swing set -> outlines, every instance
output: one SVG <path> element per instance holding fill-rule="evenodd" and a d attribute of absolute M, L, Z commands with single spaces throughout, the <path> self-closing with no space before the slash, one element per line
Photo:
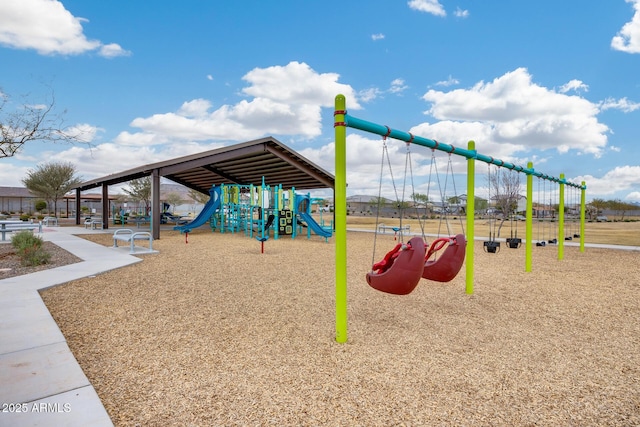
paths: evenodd
<path fill-rule="evenodd" d="M 527 191 L 525 253 L 525 272 L 532 272 L 532 246 L 533 176 L 559 184 L 559 235 L 564 235 L 564 187 L 568 185 L 581 190 L 580 213 L 580 252 L 584 252 L 584 234 L 586 185 L 584 181 L 580 184 L 570 183 L 561 173 L 558 179 L 541 173 L 533 169 L 533 163 L 529 162 L 526 168 L 476 152 L 474 141 L 469 141 L 466 149 L 425 138 L 353 117 L 346 112 L 346 97 L 340 94 L 335 97 L 334 123 L 335 139 L 335 189 L 334 196 L 335 232 L 335 258 L 336 342 L 347 342 L 347 265 L 346 222 L 347 214 L 346 191 L 346 131 L 347 127 L 414 144 L 466 158 L 467 168 L 466 233 L 470 242 L 474 241 L 475 191 L 475 162 L 480 161 L 527 175 Z M 454 279 L 458 260 L 462 258 L 465 264 L 466 294 L 472 294 L 474 282 L 474 244 L 467 244 L 464 235 L 458 235 L 435 240 L 427 249 L 422 237 L 414 237 L 405 243 L 400 242 L 379 262 L 374 264 L 367 278 L 368 283 L 375 288 L 386 292 L 403 295 L 412 291 L 422 277 L 431 280 L 440 279 L 444 281 Z M 558 241 L 558 260 L 564 259 L 564 238 Z M 431 261 L 429 256 L 446 246 L 445 252 L 438 258 Z M 447 266 L 449 259 L 456 264 Z"/>
<path fill-rule="evenodd" d="M 403 236 L 404 200 L 408 170 L 411 178 L 412 194 L 416 194 L 414 190 L 410 143 L 406 143 L 405 165 L 401 199 L 399 196 L 393 174 L 386 141 L 390 128 L 387 134 L 383 136 L 383 145 L 375 231 L 373 255 L 374 259 L 378 232 L 378 224 L 381 200 L 382 180 L 386 157 L 397 204 L 400 211 L 400 225 L 397 229 L 395 237 L 399 235 L 400 242 L 378 262 L 374 263 L 370 272 L 366 275 L 367 283 L 373 288 L 383 292 L 399 295 L 406 295 L 414 290 L 421 278 L 441 282 L 449 282 L 458 274 L 464 262 L 466 240 L 463 234 L 447 237 L 438 237 L 428 246 L 425 242 L 424 224 L 418 216 L 423 237 L 413 237 L 407 243 L 403 243 Z M 432 171 L 435 168 L 442 200 L 446 192 L 446 180 L 444 193 L 440 185 L 440 180 L 435 163 L 435 156 L 432 155 L 428 189 L 430 187 Z M 453 170 L 450 157 L 447 170 L 453 179 Z M 444 211 L 440 213 L 440 223 L 442 223 Z M 429 200 L 429 192 L 426 199 Z M 449 225 L 447 220 L 447 230 Z"/>

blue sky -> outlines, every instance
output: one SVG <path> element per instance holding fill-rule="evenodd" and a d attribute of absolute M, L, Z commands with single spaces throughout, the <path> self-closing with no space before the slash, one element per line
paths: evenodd
<path fill-rule="evenodd" d="M 0 92 L 6 97 L 5 112 L 20 108 L 20 103 L 44 104 L 54 92 L 57 112 L 64 112 L 65 125 L 81 130 L 92 146 L 33 143 L 13 158 L 0 159 L 0 186 L 18 186 L 28 170 L 45 161 L 71 161 L 81 177 L 88 180 L 141 165 L 271 135 L 333 173 L 333 102 L 336 94 L 345 93 L 350 115 L 461 147 L 472 138 L 481 153 L 520 164 L 533 160 L 535 169 L 554 176 L 564 173 L 570 182 L 587 182 L 587 197 L 640 201 L 640 0 L 614 0 L 603 2 L 540 0 L 536 2 L 480 2 L 468 0 L 366 0 L 335 3 L 318 1 L 165 1 L 3 0 L 0 6 Z M 348 194 L 377 194 L 380 179 L 381 137 L 348 130 Z M 427 193 L 431 151 L 422 147 L 412 147 L 414 187 L 406 191 Z M 397 187 L 404 172 L 404 144 L 389 141 Z M 464 159 L 451 158 L 459 194 L 464 187 Z M 486 165 L 478 163 L 478 195 L 486 194 Z M 390 173 L 384 170 L 383 194 L 391 195 Z M 441 174 L 446 168 L 447 155 L 436 153 Z"/>

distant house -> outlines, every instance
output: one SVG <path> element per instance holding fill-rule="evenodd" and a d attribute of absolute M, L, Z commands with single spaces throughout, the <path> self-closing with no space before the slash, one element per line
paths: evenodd
<path fill-rule="evenodd" d="M 35 214 L 35 203 L 43 198 L 33 195 L 27 188 L 21 187 L 12 187 L 0 186 L 0 212 L 6 215 L 18 215 L 24 213 L 31 214 Z M 102 196 L 98 193 L 83 193 L 80 202 L 80 207 L 81 211 L 87 214 L 91 214 L 102 215 Z M 75 193 L 69 193 L 58 201 L 55 216 L 60 217 L 72 217 L 76 211 L 76 199 Z M 115 194 L 109 194 L 110 210 L 118 210 L 122 208 L 121 204 L 128 204 L 132 206 L 137 206 L 136 202 L 125 203 L 126 196 Z M 169 186 L 166 190 L 162 188 L 161 196 L 169 193 L 179 191 L 173 186 Z M 47 211 L 47 213 L 55 214 L 53 212 Z M 122 199 L 122 203 L 117 201 Z M 49 207 L 53 210 L 53 205 Z"/>
<path fill-rule="evenodd" d="M 27 188 L 21 187 L 6 187 L 0 186 L 0 212 L 6 215 L 16 215 L 24 213 L 31 214 L 35 214 L 35 203 L 43 198 L 33 195 Z M 63 217 L 70 216 L 76 211 L 75 194 L 68 194 L 58 201 L 57 211 L 54 216 Z M 83 194 L 81 201 L 81 206 L 87 206 L 84 210 L 90 213 L 95 213 L 97 209 L 101 206 L 101 194 Z M 117 195 L 109 195 L 110 200 L 116 199 Z M 47 210 L 47 213 L 54 213 Z"/>
<path fill-rule="evenodd" d="M 379 210 L 379 216 L 390 217 L 399 217 L 401 208 L 405 208 L 404 216 L 413 217 L 423 216 L 431 213 L 440 214 L 465 215 L 467 198 L 465 193 L 461 195 L 452 197 L 445 201 L 430 201 L 426 203 L 426 207 L 423 203 L 417 203 L 412 200 L 406 200 L 400 207 L 395 200 L 382 197 L 379 201 L 377 196 L 361 195 L 356 195 L 347 197 L 347 212 L 351 215 L 376 215 Z"/>
<path fill-rule="evenodd" d="M 0 211 L 6 214 L 13 213 L 30 212 L 34 211 L 34 206 L 37 199 L 30 191 L 23 187 L 10 187 L 0 186 Z"/>

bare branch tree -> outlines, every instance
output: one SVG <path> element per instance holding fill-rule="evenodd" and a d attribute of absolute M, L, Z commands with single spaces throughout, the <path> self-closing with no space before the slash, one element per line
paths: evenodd
<path fill-rule="evenodd" d="M 497 167 L 493 172 L 489 171 L 490 186 L 492 190 L 492 198 L 495 204 L 496 209 L 500 210 L 503 214 L 502 220 L 498 229 L 497 236 L 500 236 L 500 231 L 506 219 L 507 219 L 516 212 L 519 200 L 521 197 L 521 187 L 520 174 L 516 172 L 503 170 Z"/>
<path fill-rule="evenodd" d="M 83 131 L 74 127 L 65 127 L 62 114 L 55 114 L 55 97 L 52 91 L 51 98 L 44 104 L 32 104 L 24 102 L 11 111 L 10 96 L 0 91 L 0 158 L 12 157 L 16 154 L 28 143 L 34 141 L 39 141 L 89 144 Z"/>

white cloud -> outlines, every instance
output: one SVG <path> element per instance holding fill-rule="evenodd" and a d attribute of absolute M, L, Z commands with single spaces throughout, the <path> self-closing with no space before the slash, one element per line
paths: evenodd
<path fill-rule="evenodd" d="M 89 180 L 101 177 L 117 172 L 139 167 L 142 165 L 166 160 L 221 147 L 223 144 L 205 144 L 186 141 L 179 144 L 169 144 L 162 146 L 129 146 L 124 151 L 121 144 L 111 142 L 100 144 L 91 148 L 80 145 L 73 146 L 61 152 L 46 152 L 42 158 L 52 161 L 59 161 L 70 162 L 76 165 L 78 174 L 85 180 Z M 0 167 L 0 177 L 4 176 L 3 171 Z M 25 176 L 25 172 L 21 172 L 19 176 Z"/>
<path fill-rule="evenodd" d="M 438 0 L 410 0 L 407 5 L 412 9 L 432 14 L 438 16 L 446 16 L 446 13 L 443 7 Z"/>
<path fill-rule="evenodd" d="M 214 80 L 213 76 L 210 74 L 209 73 L 206 77 L 207 79 L 211 81 Z"/>
<path fill-rule="evenodd" d="M 88 124 L 76 124 L 76 125 L 69 127 L 64 130 L 65 134 L 69 135 L 73 137 L 82 142 L 89 143 L 95 140 L 98 133 L 104 130 L 104 129 L 96 127 L 92 125 Z"/>
<path fill-rule="evenodd" d="M 203 99 L 196 99 L 191 101 L 185 102 L 178 111 L 178 114 L 187 117 L 202 117 L 206 116 L 207 112 L 211 107 L 211 102 L 207 100 Z"/>
<path fill-rule="evenodd" d="M 437 86 L 441 86 L 448 87 L 450 86 L 459 84 L 459 80 L 456 79 L 449 75 L 447 80 L 440 81 L 435 84 Z"/>
<path fill-rule="evenodd" d="M 376 41 L 381 40 L 385 38 L 385 35 L 381 33 L 377 33 L 379 34 L 372 34 L 371 38 L 372 38 L 373 41 Z"/>
<path fill-rule="evenodd" d="M 19 166 L 15 164 L 6 162 L 2 161 L 4 162 L 0 162 L 0 182 L 2 182 L 2 186 L 15 187 L 22 187 L 24 186 L 21 181 L 21 179 L 27 176 L 28 171 L 30 168 L 26 166 Z"/>
<path fill-rule="evenodd" d="M 375 99 L 380 96 L 383 92 L 380 89 L 376 88 L 367 88 L 369 89 L 365 89 L 358 92 L 358 95 L 361 101 L 365 103 L 369 102 Z"/>
<path fill-rule="evenodd" d="M 390 93 L 400 93 L 406 90 L 408 87 L 405 83 L 404 79 L 399 78 L 392 80 L 389 90 Z"/>
<path fill-rule="evenodd" d="M 115 43 L 109 43 L 111 44 L 102 45 L 99 50 L 99 55 L 106 58 L 110 58 L 122 56 L 127 56 L 131 55 L 131 52 L 123 49 L 121 46 Z"/>
<path fill-rule="evenodd" d="M 629 193 L 625 198 L 625 200 L 627 200 L 631 202 L 640 202 L 640 191 L 636 191 Z"/>
<path fill-rule="evenodd" d="M 608 127 L 598 121 L 597 116 L 600 110 L 597 105 L 579 96 L 569 96 L 538 85 L 532 82 L 531 75 L 522 67 L 495 79 L 491 83 L 480 82 L 468 89 L 458 89 L 447 92 L 430 90 L 422 97 L 432 105 L 427 113 L 442 121 L 450 121 L 450 127 L 465 126 L 465 122 L 479 123 L 483 130 L 481 134 L 487 139 L 481 141 L 482 145 L 495 144 L 506 145 L 501 149 L 513 153 L 524 148 L 555 149 L 562 154 L 571 150 L 600 156 L 607 143 Z"/>
<path fill-rule="evenodd" d="M 572 79 L 572 80 L 565 84 L 560 87 L 559 90 L 560 93 L 566 93 L 570 91 L 583 92 L 581 91 L 588 92 L 589 89 L 588 85 L 585 84 L 581 81 L 576 79 Z"/>
<path fill-rule="evenodd" d="M 619 166 L 607 172 L 600 178 L 590 175 L 578 176 L 570 181 L 579 183 L 585 180 L 587 187 L 587 195 L 592 198 L 612 196 L 617 193 L 635 189 L 636 194 L 640 184 L 640 166 L 634 166 L 626 165 L 624 166 Z"/>
<path fill-rule="evenodd" d="M 381 193 L 383 197 L 395 199 L 397 190 L 398 198 L 402 199 L 402 191 L 404 185 L 404 198 L 407 199 L 411 193 L 416 192 L 425 193 L 430 192 L 431 198 L 439 199 L 438 180 L 436 173 L 436 169 L 440 177 L 443 191 L 445 185 L 448 186 L 446 194 L 453 194 L 453 184 L 449 174 L 449 184 L 444 184 L 449 158 L 446 153 L 435 152 L 437 166 L 431 168 L 431 151 L 425 148 L 411 145 L 411 169 L 407 168 L 407 174 L 405 182 L 406 146 L 404 142 L 392 139 L 387 140 L 389 159 L 385 158 L 384 165 L 382 169 L 382 183 L 380 185 L 383 144 L 382 138 L 374 136 L 349 132 L 347 136 L 346 146 L 348 195 L 360 194 L 377 195 L 381 185 Z M 335 171 L 334 163 L 335 159 L 335 144 L 332 142 L 319 148 L 307 148 L 300 150 L 301 154 L 331 173 Z M 454 155 L 452 159 L 452 168 L 455 174 L 466 172 L 466 159 Z M 463 178 L 456 177 L 458 192 L 463 192 L 465 182 Z M 388 166 L 391 162 L 391 172 Z"/>
<path fill-rule="evenodd" d="M 632 102 L 625 97 L 617 100 L 610 98 L 608 98 L 601 102 L 600 109 L 603 111 L 610 109 L 616 109 L 628 113 L 640 109 L 640 103 Z"/>
<path fill-rule="evenodd" d="M 626 0 L 626 2 L 633 4 L 634 14 L 630 22 L 627 22 L 612 39 L 611 46 L 613 49 L 628 53 L 640 53 L 640 0 Z"/>
<path fill-rule="evenodd" d="M 348 133 L 346 142 L 347 174 L 348 191 L 350 195 L 361 194 L 377 195 L 380 182 L 380 172 L 382 156 L 382 139 L 378 137 L 371 138 L 357 133 Z M 405 160 L 405 144 L 395 140 L 388 140 L 388 148 L 392 171 L 390 174 L 386 158 L 383 174 L 383 196 L 395 199 L 391 177 L 393 173 L 396 187 L 401 186 L 404 172 Z M 333 142 L 316 149 L 310 147 L 299 151 L 302 155 L 332 173 L 335 171 L 335 146 Z M 414 160 L 418 160 L 421 156 L 418 154 Z"/>
<path fill-rule="evenodd" d="M 349 98 L 353 98 L 353 103 L 350 108 L 359 108 L 351 87 L 337 82 L 339 75 L 335 73 L 317 73 L 307 64 L 293 61 L 285 66 L 274 66 L 266 68 L 256 68 L 248 73 L 242 78 L 251 85 L 241 91 L 246 94 L 258 98 L 267 98 L 277 102 L 296 104 L 300 105 L 309 104 L 321 106 L 333 106 L 335 93 L 342 93 Z"/>
<path fill-rule="evenodd" d="M 304 63 L 292 62 L 284 66 L 274 66 L 266 68 L 254 68 L 242 78 L 250 84 L 241 91 L 252 98 L 248 100 L 243 100 L 234 105 L 224 105 L 213 111 L 211 102 L 203 99 L 196 99 L 184 103 L 178 111 L 158 114 L 145 118 L 135 118 L 130 125 L 139 128 L 143 131 L 136 133 L 122 132 L 117 139 L 118 143 L 133 145 L 147 145 L 162 144 L 172 139 L 201 141 L 212 140 L 238 141 L 258 138 L 268 135 L 295 135 L 304 138 L 312 138 L 320 135 L 322 130 L 321 115 L 321 107 L 331 108 L 334 104 L 335 94 L 342 93 L 350 100 L 349 109 L 359 109 L 358 96 L 350 86 L 338 82 L 339 75 L 334 73 L 318 73 Z"/>
<path fill-rule="evenodd" d="M 386 90 L 382 90 L 376 87 L 365 89 L 358 92 L 358 99 L 362 102 L 366 103 L 370 102 L 386 93 L 399 94 L 405 91 L 409 86 L 405 84 L 404 79 L 400 78 L 396 78 L 390 83 L 390 87 Z"/>
<path fill-rule="evenodd" d="M 469 15 L 469 11 L 467 10 L 462 10 L 458 6 L 454 12 L 454 14 L 455 16 L 461 18 L 467 18 Z"/>
<path fill-rule="evenodd" d="M 54 0 L 2 0 L 0 4 L 0 44 L 17 49 L 33 49 L 43 55 L 76 55 L 92 51 L 97 51 L 99 55 L 109 58 L 116 56 L 121 56 L 131 54 L 115 43 L 105 44 L 97 40 L 88 40 L 83 32 L 82 22 L 87 20 L 72 15 L 61 2 Z"/>

